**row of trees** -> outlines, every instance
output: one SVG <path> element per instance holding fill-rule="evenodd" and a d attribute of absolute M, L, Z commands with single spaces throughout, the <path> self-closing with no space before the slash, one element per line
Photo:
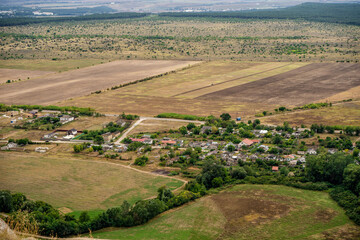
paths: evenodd
<path fill-rule="evenodd" d="M 360 18 L 359 16 L 360 4 L 338 4 L 308 3 L 304 3 L 299 5 L 282 9 L 263 10 L 219 12 L 198 12 L 194 13 L 178 12 L 174 12 L 160 13 L 159 16 L 168 17 L 188 17 L 192 18 L 196 17 L 205 18 L 215 18 L 250 19 L 301 19 L 310 21 L 327 22 L 360 25 Z"/>

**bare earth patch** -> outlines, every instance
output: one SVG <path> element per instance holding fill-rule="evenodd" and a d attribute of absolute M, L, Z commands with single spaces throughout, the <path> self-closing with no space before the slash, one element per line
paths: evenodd
<path fill-rule="evenodd" d="M 258 225 L 266 222 L 270 220 L 279 218 L 286 214 L 290 211 L 290 206 L 274 201 L 268 200 L 249 197 L 249 192 L 226 192 L 221 194 L 217 194 L 211 197 L 215 202 L 220 209 L 227 220 L 224 231 L 223 235 L 233 234 L 251 225 Z"/>

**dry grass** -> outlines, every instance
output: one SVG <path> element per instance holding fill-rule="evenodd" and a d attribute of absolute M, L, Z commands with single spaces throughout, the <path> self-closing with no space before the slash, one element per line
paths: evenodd
<path fill-rule="evenodd" d="M 10 69 L 0 68 L 0 83 L 4 83 L 8 81 L 8 80 L 13 81 L 18 81 L 27 80 L 31 78 L 39 77 L 44 75 L 53 73 L 54 72 L 44 71 L 36 71 L 26 70 Z"/>
<path fill-rule="evenodd" d="M 65 207 L 75 210 L 105 209 L 109 207 L 119 206 L 123 200 L 127 200 L 133 203 L 137 200 L 142 199 L 156 195 L 157 188 L 164 185 L 168 185 L 173 189 L 182 185 L 182 182 L 175 180 L 139 172 L 114 164 L 99 161 L 83 160 L 66 155 L 60 156 L 45 154 L 27 153 L 16 153 L 0 152 L 0 180 L 2 188 L 24 193 L 32 199 L 45 201 L 57 207 Z"/>
<path fill-rule="evenodd" d="M 147 120 L 143 121 L 132 130 L 128 135 L 132 135 L 142 133 L 150 133 L 166 131 L 173 129 L 173 130 L 178 129 L 182 126 L 186 126 L 189 122 L 181 122 L 175 121 L 177 122 L 172 121 L 154 120 Z"/>

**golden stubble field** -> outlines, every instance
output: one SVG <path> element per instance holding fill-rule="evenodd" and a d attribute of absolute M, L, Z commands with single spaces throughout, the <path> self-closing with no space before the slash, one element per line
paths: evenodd
<path fill-rule="evenodd" d="M 75 97 L 83 96 L 102 89 L 110 88 L 117 85 L 129 83 L 134 81 L 179 69 L 198 63 L 194 61 L 178 61 L 174 60 L 160 61 L 150 60 L 146 61 L 136 60 L 122 61 L 116 61 L 66 72 L 54 74 L 39 78 L 4 85 L 0 86 L 0 102 L 10 104 L 39 104 L 46 105 L 53 104 L 59 101 Z"/>

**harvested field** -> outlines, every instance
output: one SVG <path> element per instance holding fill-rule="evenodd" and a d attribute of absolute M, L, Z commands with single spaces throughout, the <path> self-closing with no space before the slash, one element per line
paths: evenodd
<path fill-rule="evenodd" d="M 0 86 L 0 102 L 10 104 L 44 104 L 42 105 L 52 104 L 65 99 L 82 96 L 98 90 L 109 88 L 118 85 L 127 83 L 174 70 L 186 67 L 192 64 L 199 63 L 194 61 L 158 61 L 150 60 L 148 61 L 134 60 L 128 61 L 116 61 L 91 67 L 70 71 L 41 78 L 34 79 L 30 81 L 19 82 L 7 85 Z"/>
<path fill-rule="evenodd" d="M 360 228 L 352 223 L 345 214 L 343 209 L 332 200 L 326 192 L 310 191 L 283 186 L 269 185 L 237 185 L 222 192 L 205 197 L 181 207 L 168 211 L 146 224 L 137 227 L 117 229 L 113 228 L 103 230 L 91 234 L 95 238 L 118 239 L 227 239 L 290 239 L 310 239 L 337 239 L 345 232 L 344 239 L 357 239 L 360 235 Z"/>
<path fill-rule="evenodd" d="M 35 77 L 39 77 L 44 75 L 53 73 L 54 72 L 46 71 L 36 71 L 26 70 L 10 69 L 0 68 L 0 83 L 3 83 L 9 81 L 7 80 L 13 81 L 26 80 L 31 79 Z"/>
<path fill-rule="evenodd" d="M 256 81 L 204 95 L 198 98 L 203 100 L 220 99 L 239 102 L 265 102 L 269 104 L 292 105 L 301 105 L 319 100 L 353 88 L 360 85 L 360 64 L 330 63 L 317 63 L 309 65 L 290 71 Z"/>
<path fill-rule="evenodd" d="M 313 109 L 301 111 L 289 112 L 282 114 L 278 114 L 264 117 L 260 119 L 262 123 L 274 125 L 281 125 L 285 122 L 295 126 L 299 126 L 302 124 L 309 126 L 314 123 L 318 124 L 333 125 L 345 125 L 360 126 L 360 102 L 346 102 L 326 108 L 318 109 Z"/>
<path fill-rule="evenodd" d="M 171 129 L 176 130 L 174 129 L 178 129 L 182 126 L 185 126 L 190 123 L 183 121 L 172 121 L 154 120 L 144 120 L 131 131 L 128 135 L 132 135 L 142 133 L 149 133 L 167 131 Z M 200 124 L 196 124 L 194 125 L 198 125 Z"/>

